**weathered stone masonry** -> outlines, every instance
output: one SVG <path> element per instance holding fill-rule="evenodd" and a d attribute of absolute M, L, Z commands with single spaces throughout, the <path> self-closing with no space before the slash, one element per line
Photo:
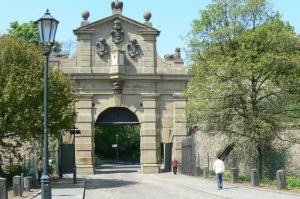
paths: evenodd
<path fill-rule="evenodd" d="M 141 127 L 140 131 L 141 141 L 141 168 L 143 173 L 160 173 L 160 143 L 173 143 L 172 156 L 181 161 L 181 140 L 187 135 L 186 124 L 186 115 L 185 111 L 186 101 L 183 94 L 188 78 L 184 71 L 183 62 L 177 48 L 174 55 L 170 55 L 164 60 L 157 55 L 156 40 L 160 33 L 157 29 L 153 28 L 150 21 L 151 15 L 150 11 L 144 14 L 145 22 L 141 23 L 123 16 L 121 2 L 112 2 L 113 15 L 92 23 L 88 22 L 89 12 L 82 12 L 83 20 L 80 27 L 73 31 L 77 38 L 77 54 L 72 58 L 52 57 L 51 66 L 62 69 L 66 75 L 72 77 L 75 81 L 75 86 L 78 98 L 76 109 L 78 117 L 76 126 L 81 130 L 81 134 L 76 136 L 76 162 L 78 174 L 94 174 L 94 127 L 99 114 L 111 107 L 125 107 L 137 116 Z"/>

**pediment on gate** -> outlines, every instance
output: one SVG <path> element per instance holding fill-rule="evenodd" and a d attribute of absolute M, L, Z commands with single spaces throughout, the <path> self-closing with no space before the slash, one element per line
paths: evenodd
<path fill-rule="evenodd" d="M 106 31 L 111 32 L 113 29 L 114 21 L 119 20 L 121 24 L 123 31 L 131 32 L 134 31 L 136 32 L 137 30 L 142 34 L 144 33 L 153 34 L 157 36 L 160 34 L 160 31 L 154 28 L 134 20 L 124 16 L 124 15 L 119 14 L 115 14 L 108 17 L 102 19 L 82 26 L 78 28 L 73 30 L 73 31 L 75 35 L 86 34 L 96 34 L 102 31 L 104 32 Z"/>

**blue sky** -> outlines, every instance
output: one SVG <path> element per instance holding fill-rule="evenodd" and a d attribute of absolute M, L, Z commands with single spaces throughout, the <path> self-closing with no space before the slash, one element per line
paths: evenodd
<path fill-rule="evenodd" d="M 111 8 L 110 6 L 111 0 L 62 0 L 29 0 L 25 1 L 19 0 L 7 0 L 1 2 L 0 13 L 0 34 L 5 33 L 9 27 L 10 22 L 17 21 L 21 23 L 39 19 L 48 7 L 53 17 L 60 21 L 57 33 L 56 40 L 62 42 L 74 37 L 72 29 L 78 28 L 82 20 L 81 14 L 83 10 L 88 10 L 90 13 L 89 21 L 92 22 L 111 15 Z M 191 29 L 192 20 L 198 17 L 199 10 L 203 8 L 212 1 L 208 0 L 157 0 L 122 0 L 124 4 L 123 11 L 123 15 L 140 22 L 144 22 L 143 13 L 147 10 L 152 13 L 152 17 L 150 21 L 153 23 L 153 27 L 159 29 L 161 33 L 157 41 L 158 54 L 163 57 L 166 54 L 173 53 L 176 47 L 185 48 L 187 43 L 180 38 L 186 35 Z M 289 21 L 291 25 L 295 27 L 295 31 L 300 34 L 300 16 L 299 12 L 300 4 L 300 0 L 271 0 L 274 6 L 274 10 L 278 10 L 282 15 L 285 21 Z"/>

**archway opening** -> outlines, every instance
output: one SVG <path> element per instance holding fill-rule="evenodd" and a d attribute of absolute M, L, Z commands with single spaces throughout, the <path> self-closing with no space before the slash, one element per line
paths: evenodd
<path fill-rule="evenodd" d="M 113 107 L 105 110 L 99 115 L 96 121 L 95 126 L 95 136 L 94 140 L 95 146 L 95 159 L 96 173 L 98 169 L 102 170 L 104 164 L 133 164 L 139 167 L 140 159 L 140 127 L 138 119 L 136 115 L 128 109 L 123 107 Z"/>

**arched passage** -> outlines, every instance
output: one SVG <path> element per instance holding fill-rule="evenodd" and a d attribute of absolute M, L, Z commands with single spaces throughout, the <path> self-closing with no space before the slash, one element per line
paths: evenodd
<path fill-rule="evenodd" d="M 137 116 L 128 109 L 123 107 L 112 107 L 105 110 L 101 113 L 100 114 L 97 119 L 95 125 L 117 125 L 115 124 L 122 125 L 138 125 L 139 123 Z"/>
<path fill-rule="evenodd" d="M 102 167 L 96 167 L 100 164 L 107 161 L 121 163 L 119 162 L 134 163 L 140 163 L 140 127 L 138 119 L 136 115 L 128 109 L 123 107 L 112 107 L 105 110 L 99 114 L 95 123 L 95 135 L 94 139 L 95 145 L 94 151 L 95 155 L 95 171 Z"/>

